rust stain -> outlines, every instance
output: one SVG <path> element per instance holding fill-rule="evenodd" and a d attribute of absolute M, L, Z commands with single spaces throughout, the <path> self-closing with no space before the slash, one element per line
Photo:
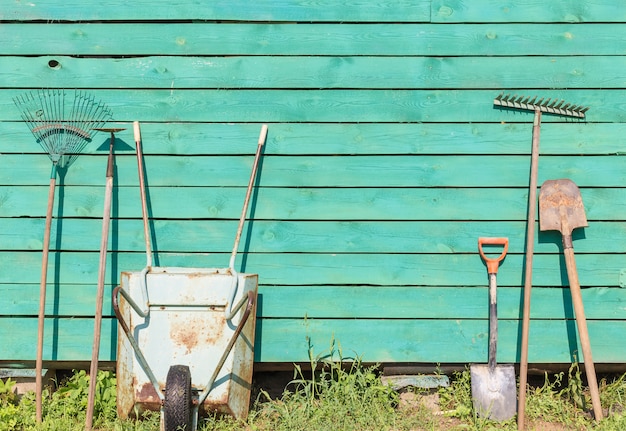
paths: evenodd
<path fill-rule="evenodd" d="M 195 313 L 176 313 L 171 316 L 170 338 L 176 346 L 181 346 L 185 348 L 185 353 L 188 354 L 198 347 L 202 347 L 216 345 L 222 336 L 225 324 L 222 313 L 202 313 L 207 317 L 203 319 L 198 317 Z"/>
<path fill-rule="evenodd" d="M 235 415 L 228 403 L 229 401 L 228 397 L 228 393 L 225 392 L 219 399 L 208 397 L 199 409 L 202 415 L 205 416 L 210 413 L 217 414 L 220 416 L 223 415 L 235 416 Z"/>
<path fill-rule="evenodd" d="M 161 401 L 156 391 L 151 383 L 144 383 L 139 385 L 136 383 L 136 379 L 134 379 L 135 395 L 136 405 L 140 406 L 145 410 L 159 410 L 161 407 Z"/>

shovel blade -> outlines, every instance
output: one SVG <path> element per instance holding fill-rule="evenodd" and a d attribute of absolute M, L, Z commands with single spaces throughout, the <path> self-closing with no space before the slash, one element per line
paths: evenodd
<path fill-rule="evenodd" d="M 548 180 L 543 183 L 540 190 L 539 201 L 540 231 L 555 230 L 560 231 L 562 235 L 570 235 L 575 228 L 588 226 L 584 207 L 579 189 L 575 183 L 568 179 L 561 179 L 557 180 Z"/>
<path fill-rule="evenodd" d="M 512 364 L 497 365 L 492 369 L 487 365 L 471 365 L 470 369 L 471 377 L 471 388 L 474 410 L 479 417 L 485 418 L 498 421 L 505 421 L 515 417 L 517 404 L 515 371 Z"/>

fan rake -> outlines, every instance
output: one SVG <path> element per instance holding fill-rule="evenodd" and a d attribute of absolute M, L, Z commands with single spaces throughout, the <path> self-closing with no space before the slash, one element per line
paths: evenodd
<path fill-rule="evenodd" d="M 90 141 L 95 129 L 100 128 L 112 118 L 110 109 L 91 95 L 81 91 L 68 92 L 62 89 L 49 89 L 29 92 L 14 98 L 14 103 L 21 113 L 21 117 L 30 129 L 37 142 L 47 153 L 52 162 L 43 248 L 38 320 L 38 336 L 36 366 L 36 417 L 38 422 L 42 422 L 42 396 L 43 342 L 48 261 L 52 215 L 58 169 L 65 169 L 71 164 Z"/>

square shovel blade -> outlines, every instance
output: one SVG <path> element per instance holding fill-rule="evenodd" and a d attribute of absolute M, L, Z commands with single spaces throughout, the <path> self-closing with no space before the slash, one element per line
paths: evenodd
<path fill-rule="evenodd" d="M 570 235 L 575 228 L 588 226 L 583 204 L 579 189 L 575 183 L 568 179 L 561 179 L 557 180 L 548 180 L 543 183 L 540 190 L 539 201 L 540 231 L 555 230 L 560 231 L 562 235 Z"/>
<path fill-rule="evenodd" d="M 471 391 L 474 410 L 479 417 L 499 421 L 505 421 L 511 419 L 516 413 L 517 404 L 516 381 L 514 367 L 512 364 L 499 364 L 492 368 L 486 364 L 472 364 L 470 368 L 471 382 Z"/>

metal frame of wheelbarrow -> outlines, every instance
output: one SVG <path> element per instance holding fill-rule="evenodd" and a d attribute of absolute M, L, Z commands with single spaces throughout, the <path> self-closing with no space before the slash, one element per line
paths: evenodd
<path fill-rule="evenodd" d="M 267 132 L 267 125 L 262 125 L 258 145 L 238 227 L 229 265 L 225 270 L 217 270 L 215 274 L 229 274 L 232 278 L 230 291 L 224 313 L 225 322 L 231 321 L 245 307 L 239 322 L 217 364 L 204 389 L 197 398 L 192 400 L 191 414 L 192 430 L 197 428 L 199 410 L 214 387 L 215 382 L 235 344 L 254 309 L 256 300 L 256 291 L 250 290 L 234 305 L 239 283 L 239 273 L 235 270 L 234 266 L 252 189 L 257 175 L 258 164 Z M 145 190 L 139 123 L 135 121 L 134 125 L 143 215 L 147 262 L 146 267 L 141 271 L 139 279 L 140 283 L 141 299 L 140 304 L 132 298 L 130 292 L 124 289 L 119 285 L 113 290 L 112 301 L 115 314 L 134 352 L 139 365 L 154 388 L 161 403 L 162 421 L 164 418 L 164 408 L 167 412 L 167 398 L 161 389 L 158 381 L 129 325 L 120 311 L 119 295 L 123 296 L 125 300 L 138 316 L 145 319 L 149 318 L 151 305 L 148 296 L 147 277 L 152 268 L 152 256 Z"/>

